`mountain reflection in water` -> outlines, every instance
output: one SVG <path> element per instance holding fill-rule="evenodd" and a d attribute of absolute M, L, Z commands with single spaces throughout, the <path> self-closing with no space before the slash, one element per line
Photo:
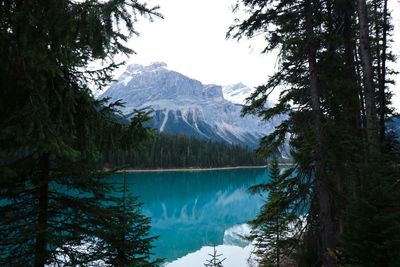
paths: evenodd
<path fill-rule="evenodd" d="M 225 230 L 235 225 L 244 223 L 255 216 L 262 204 L 262 198 L 258 196 L 252 196 L 247 192 L 250 185 L 268 181 L 268 171 L 264 168 L 251 168 L 245 169 L 198 171 L 150 172 L 126 173 L 129 193 L 139 196 L 140 201 L 144 203 L 143 210 L 144 214 L 152 218 L 152 234 L 160 236 L 155 243 L 154 253 L 158 256 L 170 261 L 176 259 L 199 249 L 205 245 L 222 244 Z M 113 183 L 123 183 L 123 173 L 110 178 Z"/>

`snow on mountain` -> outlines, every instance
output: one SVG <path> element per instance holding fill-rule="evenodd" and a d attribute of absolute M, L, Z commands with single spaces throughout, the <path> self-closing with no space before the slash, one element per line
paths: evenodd
<path fill-rule="evenodd" d="M 147 66 L 135 64 L 128 66 L 124 72 L 99 98 L 110 97 L 112 101 L 122 99 L 126 105 L 120 110 L 129 117 L 134 109 L 149 107 L 154 110 L 151 126 L 155 127 L 161 132 L 173 134 L 184 134 L 195 137 L 254 147 L 258 145 L 259 138 L 272 131 L 277 123 L 261 123 L 259 119 L 253 116 L 240 117 L 240 114 L 244 97 L 251 93 L 251 89 L 243 84 L 222 87 L 218 85 L 205 85 L 178 72 L 168 69 L 166 64 L 158 62 Z"/>
<path fill-rule="evenodd" d="M 249 97 L 253 91 L 253 89 L 241 83 L 237 83 L 237 84 L 230 85 L 222 87 L 223 94 L 225 99 L 234 103 L 239 104 L 245 104 L 245 99 Z"/>
<path fill-rule="evenodd" d="M 224 234 L 223 243 L 226 245 L 232 245 L 237 246 L 244 247 L 250 244 L 250 242 L 245 238 L 250 235 L 251 229 L 250 225 L 246 224 L 239 224 L 241 225 L 236 225 L 232 227 L 225 230 Z"/>

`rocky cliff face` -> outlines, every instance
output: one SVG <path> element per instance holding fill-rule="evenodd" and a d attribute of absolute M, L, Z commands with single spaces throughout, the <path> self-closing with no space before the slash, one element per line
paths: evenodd
<path fill-rule="evenodd" d="M 133 110 L 148 107 L 154 110 L 151 126 L 155 127 L 161 132 L 173 134 L 184 134 L 201 138 L 254 147 L 258 145 L 259 138 L 273 130 L 277 123 L 261 123 L 258 118 L 252 116 L 240 117 L 243 99 L 250 94 L 251 89 L 243 84 L 222 87 L 218 85 L 205 85 L 180 73 L 168 69 L 166 63 L 154 63 L 148 66 L 136 65 L 129 65 L 125 71 L 100 97 L 110 97 L 113 101 L 121 99 L 125 102 L 125 107 L 121 111 L 129 117 Z"/>

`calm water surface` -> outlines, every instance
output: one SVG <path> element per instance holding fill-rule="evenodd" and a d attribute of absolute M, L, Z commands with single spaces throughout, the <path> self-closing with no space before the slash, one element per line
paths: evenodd
<path fill-rule="evenodd" d="M 222 244 L 225 230 L 233 226 L 244 223 L 255 216 L 262 204 L 261 196 L 251 196 L 248 192 L 248 187 L 255 184 L 268 181 L 268 171 L 263 168 L 258 169 L 244 169 L 200 171 L 155 172 L 127 173 L 126 177 L 129 192 L 140 197 L 140 201 L 144 203 L 143 210 L 144 214 L 152 218 L 152 234 L 160 236 L 154 244 L 156 247 L 153 252 L 159 257 L 164 257 L 168 262 L 195 251 L 206 245 Z M 112 177 L 114 183 L 122 183 L 123 174 Z"/>

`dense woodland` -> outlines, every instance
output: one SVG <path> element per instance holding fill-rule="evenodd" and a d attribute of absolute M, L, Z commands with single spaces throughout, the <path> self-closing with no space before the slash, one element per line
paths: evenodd
<path fill-rule="evenodd" d="M 149 235 L 150 219 L 141 214 L 141 206 L 137 199 L 127 194 L 123 189 L 111 186 L 104 178 L 112 174 L 99 171 L 98 164 L 104 151 L 132 149 L 153 133 L 142 125 L 148 119 L 145 113 L 137 112 L 129 123 L 122 122 L 116 114 L 117 103 L 106 104 L 94 98 L 89 85 L 101 88 L 112 81 L 111 72 L 119 66 L 111 59 L 118 53 L 130 54 L 134 52 L 124 46 L 125 41 L 137 33 L 134 28 L 137 18 L 143 16 L 151 19 L 159 17 L 158 8 L 151 8 L 136 1 L 83 1 L 61 0 L 50 1 L 30 0 L 0 1 L 0 87 L 0 267 L 28 266 L 42 267 L 52 266 L 158 266 L 160 261 L 151 255 L 153 237 Z M 96 69 L 89 65 L 95 61 L 102 61 L 103 67 Z"/>
<path fill-rule="evenodd" d="M 114 153 L 105 153 L 103 161 L 103 165 L 108 167 L 125 166 L 132 168 L 170 168 L 199 167 L 215 167 L 265 165 L 266 161 L 252 150 L 241 146 L 190 137 L 183 135 L 172 135 L 160 134 L 154 138 L 141 143 L 135 150 L 127 151 L 121 151 Z"/>
<path fill-rule="evenodd" d="M 281 174 L 273 167 L 271 181 L 253 189 L 258 192 L 270 193 L 258 217 L 253 221 L 252 240 L 256 243 L 259 266 L 360 266 L 400 266 L 400 201 L 399 166 L 400 162 L 398 142 L 385 128 L 392 115 L 390 88 L 398 89 L 398 85 L 390 87 L 395 70 L 389 67 L 394 58 L 391 50 L 393 29 L 391 15 L 388 9 L 388 0 L 359 0 L 353 1 L 331 0 L 243 0 L 238 3 L 237 10 L 244 10 L 249 14 L 246 18 L 237 20 L 228 33 L 228 37 L 238 39 L 264 35 L 266 43 L 265 52 L 279 50 L 278 71 L 273 75 L 250 96 L 243 114 L 254 114 L 267 121 L 275 116 L 286 114 L 287 118 L 275 130 L 261 141 L 260 152 L 269 155 L 289 136 L 295 166 Z M 272 90 L 281 90 L 278 103 L 269 110 L 264 107 Z"/>
<path fill-rule="evenodd" d="M 124 46 L 126 39 L 136 35 L 135 27 L 138 17 L 153 19 L 161 17 L 157 9 L 135 0 L 91 1 L 55 0 L 0 1 L 0 108 L 0 266 L 93 266 L 101 262 L 109 266 L 159 266 L 161 261 L 151 256 L 153 236 L 149 236 L 149 219 L 141 214 L 141 206 L 136 198 L 125 194 L 124 188 L 115 188 L 104 180 L 111 173 L 100 170 L 99 166 L 105 158 L 118 166 L 128 155 L 128 164 L 153 164 L 157 167 L 171 164 L 215 166 L 234 160 L 231 165 L 254 159 L 249 151 L 216 143 L 196 141 L 190 138 L 162 136 L 152 140 L 155 132 L 143 126 L 149 118 L 146 112 L 137 111 L 128 124 L 120 120 L 117 113 L 120 102 L 108 104 L 103 100 L 95 100 L 89 86 L 101 88 L 112 82 L 111 72 L 119 65 L 112 60 L 117 53 L 132 54 L 132 50 Z M 260 266 L 323 266 L 400 267 L 400 156 L 398 142 L 393 135 L 387 133 L 386 124 L 393 114 L 389 87 L 396 72 L 388 66 L 395 58 L 391 51 L 393 27 L 386 0 L 243 0 L 238 2 L 237 10 L 245 10 L 249 16 L 236 20 L 227 35 L 236 39 L 264 35 L 266 43 L 265 52 L 279 50 L 278 71 L 253 93 L 243 110 L 243 114 L 254 114 L 266 121 L 282 114 L 286 119 L 269 135 L 262 139 L 258 151 L 262 157 L 274 156 L 289 137 L 294 165 L 281 173 L 275 160 L 271 165 L 271 181 L 252 188 L 253 192 L 269 195 L 257 218 L 251 221 L 252 229 L 250 239 L 254 241 Z M 273 108 L 266 109 L 266 102 L 272 90 L 281 90 L 279 101 Z M 103 68 L 93 69 L 92 62 L 103 62 Z M 156 152 L 164 156 L 155 159 Z"/>

